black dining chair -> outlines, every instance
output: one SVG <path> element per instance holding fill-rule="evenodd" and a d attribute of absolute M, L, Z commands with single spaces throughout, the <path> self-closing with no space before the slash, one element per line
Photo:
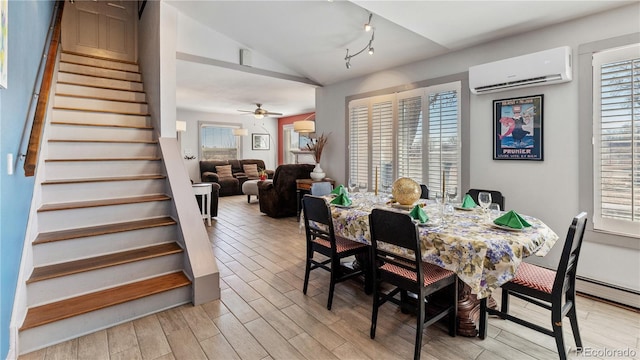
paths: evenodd
<path fill-rule="evenodd" d="M 359 269 L 348 270 L 341 267 L 340 260 L 350 256 L 360 254 L 366 258 L 369 254 L 369 247 L 365 244 L 349 240 L 335 235 L 330 207 L 324 198 L 310 195 L 305 195 L 302 201 L 307 246 L 305 276 L 304 281 L 303 294 L 307 293 L 310 271 L 319 267 L 331 273 L 327 309 L 331 310 L 335 284 L 362 275 L 367 271 L 366 266 Z M 316 252 L 329 258 L 323 261 L 316 261 L 313 257 Z"/>
<path fill-rule="evenodd" d="M 467 193 L 468 194 L 472 197 L 476 204 L 479 204 L 478 199 L 478 193 L 483 192 L 487 192 L 491 194 L 492 202 L 493 203 L 497 204 L 500 206 L 500 210 L 505 210 L 505 198 L 500 191 L 492 190 L 473 189 L 469 189 Z"/>
<path fill-rule="evenodd" d="M 421 195 L 420 198 L 423 199 L 428 199 L 429 197 L 429 190 L 426 184 L 420 184 L 421 191 Z"/>
<path fill-rule="evenodd" d="M 587 212 L 582 212 L 574 218 L 568 231 L 557 270 L 554 271 L 527 263 L 521 263 L 518 268 L 514 279 L 502 285 L 502 301 L 500 310 L 488 308 L 486 298 L 481 300 L 479 337 L 484 340 L 487 330 L 487 314 L 497 315 L 503 319 L 512 321 L 555 338 L 556 344 L 560 359 L 567 359 L 566 351 L 564 346 L 562 321 L 565 316 L 569 318 L 576 346 L 579 351 L 582 347 L 582 342 L 580 336 L 577 319 L 575 299 L 576 287 L 575 289 L 576 270 L 587 219 Z M 551 330 L 508 314 L 509 295 L 514 296 L 551 311 Z"/>
<path fill-rule="evenodd" d="M 417 295 L 415 312 L 417 316 L 416 336 L 414 354 L 414 359 L 420 359 L 421 342 L 424 328 L 447 316 L 448 320 L 449 335 L 455 336 L 457 327 L 457 277 L 455 273 L 432 264 L 422 261 L 418 228 L 409 215 L 381 209 L 373 209 L 369 217 L 372 244 L 371 248 L 372 254 L 373 299 L 372 318 L 370 337 L 374 340 L 376 331 L 378 311 L 379 307 L 388 301 L 407 309 L 407 292 Z M 445 288 L 451 292 L 450 302 L 443 308 L 436 312 L 427 319 L 426 303 L 428 306 L 430 295 Z M 412 258 L 404 258 L 386 250 L 379 243 L 384 243 L 395 247 L 408 254 L 413 254 Z M 383 282 L 396 287 L 392 290 L 384 294 L 381 289 Z M 400 299 L 395 297 L 400 292 Z"/>

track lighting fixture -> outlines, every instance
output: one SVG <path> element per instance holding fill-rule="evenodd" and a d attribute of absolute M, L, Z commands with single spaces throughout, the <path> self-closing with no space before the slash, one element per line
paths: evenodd
<path fill-rule="evenodd" d="M 369 17 L 368 21 L 364 26 L 365 31 L 373 31 L 370 39 L 367 45 L 359 51 L 353 54 L 349 55 L 349 49 L 347 49 L 346 55 L 344 59 L 346 62 L 345 64 L 347 69 L 351 69 L 350 59 L 362 53 L 368 49 L 369 56 L 374 54 L 374 49 L 372 45 L 373 41 L 374 41 L 375 31 L 371 25 L 372 13 L 369 13 Z"/>

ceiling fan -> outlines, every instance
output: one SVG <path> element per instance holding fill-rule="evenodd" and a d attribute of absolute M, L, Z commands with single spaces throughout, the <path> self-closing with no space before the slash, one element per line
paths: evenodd
<path fill-rule="evenodd" d="M 256 103 L 257 108 L 256 109 L 252 111 L 248 110 L 239 110 L 237 111 L 248 113 L 253 113 L 254 117 L 258 119 L 260 119 L 267 115 L 284 115 L 281 113 L 271 112 L 261 108 L 262 104 Z"/>

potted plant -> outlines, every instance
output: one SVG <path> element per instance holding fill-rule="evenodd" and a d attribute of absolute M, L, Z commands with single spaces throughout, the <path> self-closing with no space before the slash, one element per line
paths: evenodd
<path fill-rule="evenodd" d="M 326 175 L 320 166 L 320 162 L 322 153 L 325 146 L 328 140 L 328 135 L 322 134 L 317 139 L 312 139 L 310 144 L 307 144 L 308 151 L 311 151 L 314 158 L 316 164 L 314 169 L 311 174 L 311 178 L 316 181 L 322 180 Z"/>
<path fill-rule="evenodd" d="M 265 181 L 267 178 L 267 173 L 265 169 L 260 168 L 258 172 L 260 181 Z"/>

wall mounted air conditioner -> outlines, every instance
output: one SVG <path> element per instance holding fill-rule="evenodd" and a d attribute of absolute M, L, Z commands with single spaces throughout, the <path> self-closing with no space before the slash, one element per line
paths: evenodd
<path fill-rule="evenodd" d="M 482 94 L 525 87 L 560 83 L 570 81 L 572 76 L 571 48 L 566 46 L 556 48 L 475 66 L 469 67 L 469 86 L 472 94 Z"/>

